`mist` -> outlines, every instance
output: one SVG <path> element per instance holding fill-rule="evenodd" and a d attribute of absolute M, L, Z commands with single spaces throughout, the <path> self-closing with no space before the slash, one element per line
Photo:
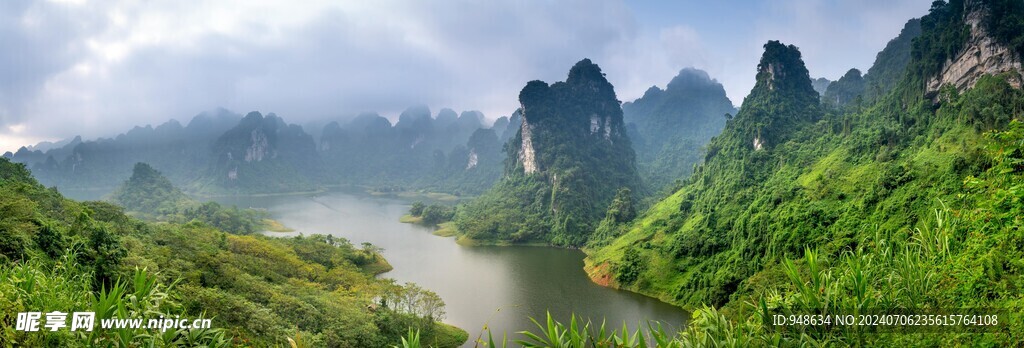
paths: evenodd
<path fill-rule="evenodd" d="M 586 57 L 601 65 L 622 101 L 637 99 L 649 86 L 662 84 L 683 67 L 701 68 L 723 84 L 731 100 L 738 104 L 753 85 L 751 73 L 762 44 L 769 38 L 791 42 L 802 48 L 813 75 L 835 79 L 852 66 L 867 69 L 879 49 L 900 31 L 901 20 L 926 12 L 928 1 L 848 3 L 800 1 L 727 7 L 699 2 L 666 3 L 617 1 L 433 2 L 395 0 L 365 4 L 313 2 L 302 7 L 239 0 L 194 6 L 170 2 L 13 1 L 0 5 L 0 45 L 13 48 L 0 58 L 0 151 L 14 151 L 20 146 L 81 136 L 86 139 L 112 136 L 138 125 L 156 125 L 173 118 L 186 123 L 193 115 L 221 107 L 240 113 L 256 110 L 273 112 L 297 124 L 323 124 L 363 112 L 376 112 L 394 121 L 410 105 L 482 111 L 488 123 L 515 110 L 518 90 L 529 80 L 559 80 L 573 63 Z M 831 23 L 844 22 L 841 29 Z"/>

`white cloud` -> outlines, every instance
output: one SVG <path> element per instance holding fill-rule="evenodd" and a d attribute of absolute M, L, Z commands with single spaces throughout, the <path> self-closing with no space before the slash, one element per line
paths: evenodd
<path fill-rule="evenodd" d="M 777 39 L 800 46 L 813 76 L 838 77 L 856 61 L 863 70 L 886 41 L 895 36 L 906 19 L 924 14 L 928 6 L 909 2 L 867 4 L 813 0 L 769 4 L 756 18 L 728 18 L 729 13 L 708 13 L 732 21 L 754 21 L 756 30 L 726 41 L 708 42 L 708 33 L 688 22 L 650 28 L 622 0 L 516 1 L 304 1 L 301 6 L 282 1 L 230 1 L 200 2 L 124 0 L 82 3 L 78 1 L 46 2 L 14 1 L 0 4 L 0 46 L 19 49 L 0 56 L 0 150 L 13 149 L 9 124 L 25 124 L 21 139 L 108 136 L 136 125 L 161 123 L 172 118 L 187 121 L 193 114 L 221 106 L 243 113 L 252 110 L 277 113 L 294 122 L 366 111 L 395 115 L 410 104 L 428 104 L 435 111 L 443 107 L 481 110 L 492 119 L 515 110 L 519 90 L 528 80 L 562 81 L 572 64 L 587 56 L 602 67 L 624 102 L 640 96 L 650 85 L 664 85 L 683 67 L 703 68 L 724 84 L 736 105 L 753 84 L 754 71 L 764 40 Z"/>

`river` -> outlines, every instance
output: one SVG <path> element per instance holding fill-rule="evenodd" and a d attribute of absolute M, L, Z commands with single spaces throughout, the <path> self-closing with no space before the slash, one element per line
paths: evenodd
<path fill-rule="evenodd" d="M 642 320 L 659 320 L 672 333 L 687 320 L 687 313 L 681 309 L 642 295 L 598 286 L 590 281 L 583 270 L 583 253 L 577 250 L 543 247 L 522 247 L 460 246 L 451 238 L 435 236 L 430 228 L 398 222 L 399 218 L 409 210 L 410 201 L 336 192 L 312 195 L 216 198 L 223 204 L 266 209 L 273 218 L 296 231 L 291 233 L 268 233 L 274 236 L 320 233 L 343 237 L 358 245 L 366 241 L 383 248 L 383 255 L 395 269 L 380 276 L 396 279 L 399 283 L 414 282 L 439 294 L 446 304 L 445 322 L 467 330 L 470 336 L 464 347 L 473 347 L 475 339 L 483 332 L 484 325 L 490 326 L 497 340 L 507 331 L 510 340 L 521 338 L 516 332 L 535 328 L 528 318 L 533 317 L 542 323 L 548 310 L 558 319 L 567 323 L 571 312 L 599 323 L 603 317 L 610 327 L 620 328 L 625 321 L 633 331 Z"/>

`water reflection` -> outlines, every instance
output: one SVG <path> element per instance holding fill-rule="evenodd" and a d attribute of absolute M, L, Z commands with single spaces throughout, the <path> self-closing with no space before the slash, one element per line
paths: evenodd
<path fill-rule="evenodd" d="M 297 231 L 292 233 L 272 233 L 277 236 L 324 233 L 346 238 L 356 245 L 367 241 L 384 249 L 383 254 L 395 269 L 383 275 L 401 282 L 414 282 L 439 294 L 446 303 L 447 322 L 470 331 L 471 342 L 487 323 L 499 337 L 503 331 L 514 337 L 514 332 L 534 328 L 528 318 L 532 316 L 542 320 L 547 310 L 561 320 L 568 320 L 571 312 L 600 322 L 603 317 L 610 326 L 617 327 L 624 322 L 635 328 L 641 320 L 655 319 L 674 329 L 686 321 L 686 313 L 680 309 L 641 295 L 601 287 L 588 280 L 583 269 L 583 253 L 579 251 L 545 247 L 461 247 L 450 238 L 434 236 L 427 228 L 398 222 L 398 218 L 408 210 L 409 202 L 340 193 L 331 193 L 313 196 L 288 196 L 217 199 L 222 203 L 245 207 L 266 208 L 274 218 Z"/>

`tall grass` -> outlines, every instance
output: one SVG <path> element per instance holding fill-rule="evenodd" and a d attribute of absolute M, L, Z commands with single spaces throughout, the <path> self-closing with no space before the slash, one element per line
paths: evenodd
<path fill-rule="evenodd" d="M 970 345 L 974 342 L 1013 342 L 1014 335 L 995 336 L 954 334 L 950 335 L 898 335 L 874 333 L 857 326 L 824 328 L 804 327 L 772 327 L 770 317 L 775 314 L 866 314 L 883 311 L 953 309 L 962 304 L 936 293 L 941 287 L 942 269 L 951 264 L 962 251 L 964 231 L 958 228 L 958 220 L 942 202 L 940 207 L 913 229 L 889 233 L 879 231 L 856 243 L 857 247 L 844 250 L 831 257 L 808 248 L 799 260 L 782 259 L 778 266 L 787 279 L 760 293 L 750 295 L 727 315 L 715 308 L 705 307 L 694 311 L 686 328 L 679 332 L 666 332 L 656 321 L 632 331 L 626 326 L 610 330 L 603 324 L 595 325 L 588 320 L 574 316 L 565 324 L 548 315 L 544 323 L 531 319 L 535 326 L 532 330 L 517 333 L 518 337 L 510 342 L 506 335 L 496 341 L 488 329 L 487 341 L 478 340 L 476 347 L 505 347 L 509 346 L 574 348 L 595 347 L 623 348 L 670 347 L 812 347 L 835 346 L 941 346 L 949 343 L 948 338 L 959 339 L 955 345 Z M 1021 323 L 1015 322 L 1008 328 L 1012 331 L 1020 328 Z"/>
<path fill-rule="evenodd" d="M 167 330 L 131 329 L 104 330 L 99 327 L 100 319 L 119 318 L 123 319 L 140 318 L 146 320 L 154 318 L 171 317 L 182 314 L 182 309 L 173 296 L 173 284 L 166 286 L 160 283 L 156 275 L 144 269 L 136 269 L 131 279 L 117 281 L 108 288 L 104 286 L 95 293 L 92 288 L 94 276 L 91 270 L 81 266 L 75 258 L 76 252 L 68 252 L 51 263 L 39 258 L 32 258 L 25 262 L 0 266 L 0 325 L 3 329 L 0 333 L 0 346 L 65 346 L 76 343 L 82 346 L 157 347 L 195 346 L 218 347 L 227 347 L 230 343 L 222 329 Z M 68 328 L 52 331 L 45 329 L 35 332 L 15 331 L 16 315 L 21 312 L 40 312 L 47 313 L 53 311 L 69 313 L 79 311 L 92 311 L 96 314 L 95 329 L 91 331 L 72 331 Z"/>

